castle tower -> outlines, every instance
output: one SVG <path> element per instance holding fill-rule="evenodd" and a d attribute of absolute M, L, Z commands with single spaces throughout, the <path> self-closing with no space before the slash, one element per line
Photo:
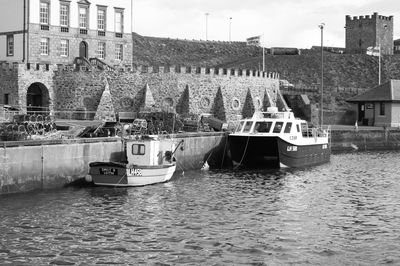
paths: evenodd
<path fill-rule="evenodd" d="M 365 53 L 368 47 L 376 47 L 381 46 L 382 54 L 393 55 L 393 16 L 382 16 L 375 12 L 372 16 L 367 15 L 367 16 L 352 17 L 348 15 L 346 17 L 346 49 L 347 53 Z"/>

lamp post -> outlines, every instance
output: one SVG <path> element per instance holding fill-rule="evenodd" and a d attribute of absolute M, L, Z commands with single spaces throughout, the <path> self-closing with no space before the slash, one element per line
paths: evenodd
<path fill-rule="evenodd" d="M 379 55 L 378 60 L 378 85 L 382 84 L 381 83 L 381 44 L 379 40 L 379 47 L 378 45 L 379 52 L 378 50 Z"/>
<path fill-rule="evenodd" d="M 209 12 L 205 13 L 206 19 L 206 42 L 208 39 L 208 17 L 209 13 L 207 13 Z"/>
<path fill-rule="evenodd" d="M 264 34 L 262 34 L 260 38 L 261 38 L 261 42 L 262 48 L 263 60 L 262 58 L 263 62 L 263 65 L 262 70 L 264 74 L 265 72 L 265 53 L 264 38 Z"/>
<path fill-rule="evenodd" d="M 378 47 L 379 51 L 378 66 L 378 85 L 382 84 L 381 83 L 381 51 L 382 53 L 381 44 L 381 39 L 382 38 L 378 37 L 378 42 L 379 40 Z M 386 35 L 387 25 L 388 24 L 384 24 L 383 27 L 385 31 L 384 32 Z"/>
<path fill-rule="evenodd" d="M 230 17 L 229 20 L 229 42 L 231 42 L 231 25 L 232 17 Z"/>
<path fill-rule="evenodd" d="M 323 53 L 323 31 L 325 24 L 323 23 L 322 22 L 319 26 L 319 27 L 321 31 L 321 97 L 320 110 L 321 108 L 320 122 L 321 128 L 323 124 L 323 88 L 324 82 L 323 84 L 324 73 L 323 60 L 324 62 Z"/>

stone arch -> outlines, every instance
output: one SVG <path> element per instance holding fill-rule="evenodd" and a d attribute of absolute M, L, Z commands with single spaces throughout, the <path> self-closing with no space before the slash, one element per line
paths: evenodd
<path fill-rule="evenodd" d="M 27 112 L 30 113 L 40 112 L 41 113 L 48 113 L 50 108 L 50 98 L 49 89 L 44 84 L 39 82 L 35 82 L 30 85 L 27 90 L 26 95 L 26 100 Z"/>

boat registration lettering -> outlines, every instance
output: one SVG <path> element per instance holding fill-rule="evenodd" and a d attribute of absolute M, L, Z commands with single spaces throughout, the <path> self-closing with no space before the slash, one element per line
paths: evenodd
<path fill-rule="evenodd" d="M 327 149 L 328 147 L 328 145 L 327 144 L 323 144 L 322 147 L 322 149 Z"/>
<path fill-rule="evenodd" d="M 129 168 L 128 173 L 129 171 L 129 175 L 134 176 L 142 176 L 142 169 L 136 168 Z"/>
<path fill-rule="evenodd" d="M 289 139 L 292 140 L 297 140 L 297 136 L 290 136 Z"/>
<path fill-rule="evenodd" d="M 118 170 L 115 168 L 100 168 L 99 171 L 101 175 L 118 175 Z"/>
<path fill-rule="evenodd" d="M 297 146 L 287 146 L 287 151 L 297 151 Z"/>

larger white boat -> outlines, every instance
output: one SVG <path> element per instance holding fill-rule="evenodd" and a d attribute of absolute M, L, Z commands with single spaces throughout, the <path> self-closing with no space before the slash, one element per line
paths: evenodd
<path fill-rule="evenodd" d="M 89 165 L 90 169 L 89 174 L 92 180 L 95 185 L 119 187 L 128 186 L 141 186 L 170 181 L 176 169 L 176 162 L 174 154 L 178 147 L 183 142 L 181 141 L 177 146 L 172 139 L 167 138 L 154 135 L 145 135 L 143 136 L 129 136 L 131 137 L 123 140 L 124 146 L 123 157 L 120 161 L 100 162 L 91 162 Z"/>
<path fill-rule="evenodd" d="M 241 120 L 239 125 L 235 131 L 228 136 L 231 156 L 234 164 L 249 167 L 299 167 L 320 164 L 330 161 L 330 129 L 314 128 L 309 128 L 307 121 L 295 118 L 294 114 L 290 110 L 286 111 L 280 111 L 275 107 L 269 107 L 266 112 L 255 112 L 252 118 Z"/>

